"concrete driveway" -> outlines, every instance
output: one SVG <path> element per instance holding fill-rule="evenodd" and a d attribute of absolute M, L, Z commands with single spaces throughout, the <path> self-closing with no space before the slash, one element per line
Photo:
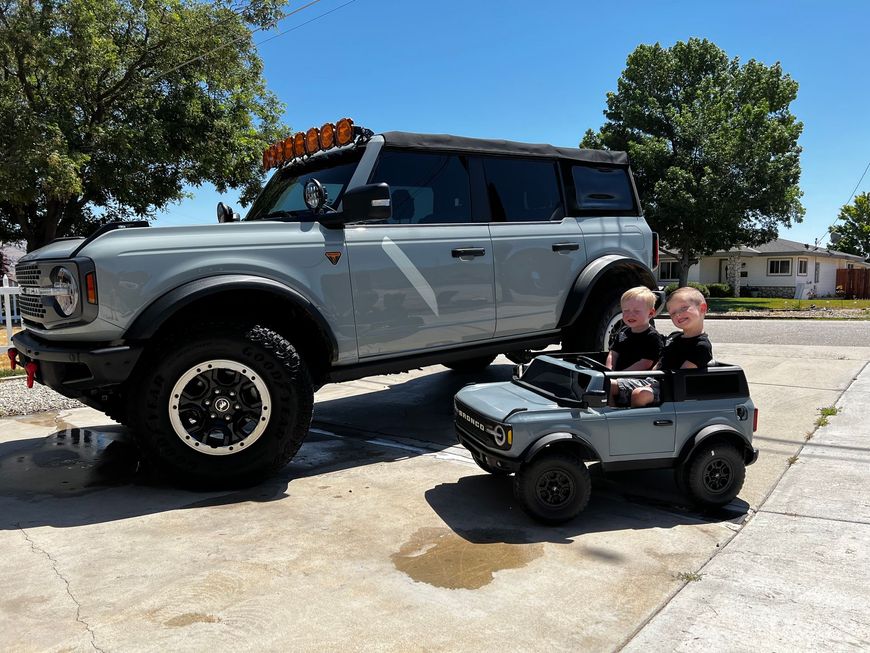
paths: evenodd
<path fill-rule="evenodd" d="M 685 508 L 666 471 L 596 478 L 590 507 L 575 521 L 557 529 L 533 524 L 513 502 L 509 481 L 481 473 L 464 450 L 453 445 L 451 395 L 471 379 L 437 367 L 324 388 L 317 396 L 314 430 L 292 463 L 269 483 L 237 493 L 195 493 L 174 489 L 140 468 L 123 429 L 92 409 L 81 409 L 0 420 L 0 587 L 0 649 L 5 651 L 322 650 L 396 651 L 613 650 L 622 647 L 730 540 L 773 489 L 815 425 L 819 407 L 832 406 L 870 358 L 870 348 L 717 344 L 716 358 L 744 366 L 760 416 L 757 445 L 762 451 L 739 498 L 723 510 L 707 515 Z M 485 374 L 488 380 L 506 380 L 512 367 L 496 364 Z"/>

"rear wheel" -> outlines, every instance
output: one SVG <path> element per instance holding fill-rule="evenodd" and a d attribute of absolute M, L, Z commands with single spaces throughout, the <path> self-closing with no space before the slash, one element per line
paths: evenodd
<path fill-rule="evenodd" d="M 587 506 L 591 492 L 591 480 L 589 472 L 584 463 L 572 455 L 561 453 L 545 453 L 526 465 L 517 473 L 514 483 L 514 493 L 524 511 L 539 521 L 549 524 L 559 524 L 575 517 Z"/>
<path fill-rule="evenodd" d="M 454 371 L 462 373 L 475 372 L 481 371 L 487 368 L 495 359 L 496 355 L 489 355 L 470 358 L 444 363 L 444 366 Z"/>
<path fill-rule="evenodd" d="M 742 455 L 733 445 L 725 443 L 715 443 L 710 445 L 700 447 L 686 463 L 684 479 L 683 483 L 690 499 L 697 504 L 704 507 L 716 507 L 725 505 L 734 499 L 742 488 L 745 478 L 745 465 Z"/>
<path fill-rule="evenodd" d="M 607 295 L 600 305 L 601 309 L 597 316 L 590 320 L 583 320 L 567 329 L 563 337 L 562 350 L 568 352 L 591 352 L 608 351 L 619 329 L 623 326 L 621 306 L 620 302 L 623 291 Z"/>
<path fill-rule="evenodd" d="M 145 371 L 138 385 L 139 391 L 130 397 L 130 412 L 146 453 L 175 478 L 186 484 L 210 486 L 237 486 L 258 482 L 287 463 L 297 451 L 307 433 L 312 414 L 313 390 L 306 366 L 293 345 L 275 331 L 259 326 L 225 325 L 216 336 L 215 330 L 164 341 L 164 346 L 156 348 L 162 362 Z"/>

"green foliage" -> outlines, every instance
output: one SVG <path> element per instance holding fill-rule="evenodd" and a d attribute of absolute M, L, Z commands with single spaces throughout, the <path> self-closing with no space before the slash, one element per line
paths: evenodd
<path fill-rule="evenodd" d="M 709 288 L 707 285 L 695 282 L 688 282 L 683 286 L 688 286 L 694 288 L 698 290 L 703 294 L 705 298 L 709 298 L 711 296 Z M 677 283 L 672 283 L 665 287 L 665 291 L 667 295 L 669 295 L 681 286 Z"/>
<path fill-rule="evenodd" d="M 843 221 L 831 227 L 829 231 L 832 235 L 832 249 L 857 255 L 870 261 L 870 193 L 866 192 L 855 197 L 854 203 L 850 205 L 844 205 L 839 212 L 838 221 Z"/>
<path fill-rule="evenodd" d="M 731 296 L 731 289 L 729 285 L 725 283 L 713 283 L 711 284 L 707 284 L 709 291 L 709 296 L 718 298 Z"/>
<path fill-rule="evenodd" d="M 221 193 L 228 188 L 243 188 L 243 201 L 249 201 L 261 186 L 261 150 L 285 130 L 278 125 L 281 106 L 262 80 L 262 64 L 253 45 L 252 30 L 275 24 L 285 0 L 253 0 L 246 5 L 229 0 L 210 2 L 191 0 L 128 2 L 124 0 L 34 0 L 0 5 L 0 145 L 5 156 L 0 161 L 0 241 L 25 239 L 30 250 L 58 236 L 88 233 L 96 224 L 114 219 L 153 217 L 154 212 L 183 197 L 183 185 L 212 182 Z"/>
<path fill-rule="evenodd" d="M 699 256 L 741 245 L 761 244 L 776 237 L 780 225 L 787 226 L 802 219 L 798 138 L 803 128 L 788 108 L 797 96 L 798 84 L 783 72 L 778 62 L 770 67 L 751 59 L 742 65 L 709 41 L 693 38 L 666 49 L 659 45 L 639 45 L 629 56 L 615 93 L 608 93 L 605 125 L 596 133 L 588 130 L 580 146 L 628 151 L 647 218 L 666 248 L 680 252 L 683 283 L 689 266 Z"/>

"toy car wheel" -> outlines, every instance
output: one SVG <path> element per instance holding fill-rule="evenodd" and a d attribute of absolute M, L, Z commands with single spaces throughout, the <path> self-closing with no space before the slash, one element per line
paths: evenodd
<path fill-rule="evenodd" d="M 558 524 L 576 517 L 587 505 L 591 492 L 591 478 L 585 464 L 574 456 L 563 453 L 551 453 L 542 455 L 523 467 L 516 475 L 514 485 L 514 492 L 523 509 L 535 519 L 548 524 Z"/>
<path fill-rule="evenodd" d="M 733 445 L 724 442 L 700 447 L 686 463 L 685 483 L 690 498 L 700 506 L 713 507 L 725 505 L 734 499 L 742 488 L 745 477 L 745 465 L 742 455 Z"/>
<path fill-rule="evenodd" d="M 444 363 L 444 366 L 454 371 L 462 373 L 483 371 L 495 360 L 495 355 L 483 356 Z"/>
<path fill-rule="evenodd" d="M 247 485 L 258 482 L 287 463 L 297 451 L 307 433 L 312 414 L 313 392 L 307 368 L 292 344 L 276 332 L 260 326 L 246 327 L 235 323 L 180 337 L 163 340 L 160 361 L 148 368 L 137 385 L 140 391 L 129 397 L 132 419 L 146 454 L 173 477 L 184 484 L 211 487 Z"/>
<path fill-rule="evenodd" d="M 489 464 L 484 457 L 475 451 L 471 451 L 472 458 L 479 467 L 486 472 L 498 476 L 505 476 L 511 473 L 507 471 Z"/>

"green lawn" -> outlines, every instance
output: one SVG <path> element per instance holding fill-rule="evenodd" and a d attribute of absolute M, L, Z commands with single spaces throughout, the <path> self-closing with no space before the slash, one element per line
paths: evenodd
<path fill-rule="evenodd" d="M 713 312 L 764 310 L 809 310 L 813 305 L 817 308 L 846 309 L 862 309 L 870 311 L 870 300 L 813 299 L 796 300 L 792 299 L 743 297 L 737 298 L 711 298 L 708 301 L 709 310 Z"/>

